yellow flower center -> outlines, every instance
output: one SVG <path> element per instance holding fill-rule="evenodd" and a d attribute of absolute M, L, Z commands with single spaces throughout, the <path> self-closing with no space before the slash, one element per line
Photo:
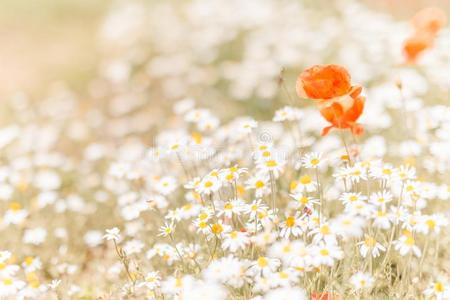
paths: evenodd
<path fill-rule="evenodd" d="M 199 215 L 199 219 L 202 220 L 206 220 L 208 218 L 208 214 L 206 213 L 200 213 Z"/>
<path fill-rule="evenodd" d="M 436 222 L 434 220 L 430 219 L 429 218 L 426 222 L 426 224 L 429 228 L 430 229 L 434 229 L 436 225 Z"/>
<path fill-rule="evenodd" d="M 302 176 L 300 179 L 300 183 L 304 185 L 310 184 L 312 181 L 310 176 L 306 175 Z"/>
<path fill-rule="evenodd" d="M 291 246 L 289 245 L 285 245 L 282 249 L 283 252 L 285 253 L 289 253 L 291 250 Z"/>
<path fill-rule="evenodd" d="M 320 232 L 322 235 L 326 235 L 330 234 L 330 229 L 328 225 L 323 225 L 322 227 L 321 225 Z"/>
<path fill-rule="evenodd" d="M 32 288 L 37 288 L 41 285 L 40 284 L 38 280 L 34 280 L 30 282 L 29 283 Z"/>
<path fill-rule="evenodd" d="M 434 286 L 434 290 L 439 293 L 445 292 L 444 291 L 444 285 L 440 282 L 436 282 Z"/>
<path fill-rule="evenodd" d="M 259 220 L 260 218 L 260 220 L 266 217 L 268 215 L 263 211 L 261 213 L 260 211 L 257 215 Z"/>
<path fill-rule="evenodd" d="M 390 169 L 383 169 L 382 173 L 385 175 L 391 175 L 392 174 L 392 170 Z"/>
<path fill-rule="evenodd" d="M 3 284 L 7 286 L 11 285 L 13 284 L 13 280 L 9 278 L 5 278 L 4 280 L 3 278 Z"/>
<path fill-rule="evenodd" d="M 280 272 L 279 273 L 279 277 L 282 279 L 288 279 L 289 277 L 287 273 L 282 271 Z"/>
<path fill-rule="evenodd" d="M 204 187 L 209 188 L 212 186 L 213 186 L 213 183 L 211 181 L 207 181 L 204 183 Z"/>
<path fill-rule="evenodd" d="M 34 261 L 33 257 L 28 256 L 28 257 L 25 258 L 25 261 L 24 261 L 27 266 L 30 266 L 33 262 Z"/>
<path fill-rule="evenodd" d="M 321 249 L 320 251 L 320 255 L 324 256 L 328 256 L 329 254 L 329 250 L 327 249 Z"/>
<path fill-rule="evenodd" d="M 359 170 L 357 170 L 353 172 L 352 171 L 351 175 L 356 176 L 360 176 L 361 175 L 361 171 Z"/>
<path fill-rule="evenodd" d="M 183 285 L 182 279 L 180 278 L 176 278 L 175 285 L 176 288 L 181 288 Z"/>
<path fill-rule="evenodd" d="M 201 144 L 203 139 L 201 134 L 196 132 L 195 131 L 192 135 L 192 137 L 195 143 L 197 144 Z"/>
<path fill-rule="evenodd" d="M 264 257 L 259 257 L 257 261 L 257 263 L 260 268 L 264 268 L 268 266 L 268 260 Z"/>
<path fill-rule="evenodd" d="M 238 233 L 235 231 L 234 231 L 230 233 L 230 238 L 235 239 L 238 237 Z"/>
<path fill-rule="evenodd" d="M 186 211 L 190 210 L 193 206 L 191 203 L 189 203 L 183 206 L 183 210 Z"/>
<path fill-rule="evenodd" d="M 228 202 L 224 205 L 224 209 L 229 210 L 233 209 L 233 204 L 229 202 Z"/>
<path fill-rule="evenodd" d="M 286 226 L 289 227 L 293 227 L 295 224 L 295 217 L 291 216 L 289 216 L 286 220 Z"/>
<path fill-rule="evenodd" d="M 19 211 L 21 208 L 21 204 L 17 202 L 11 202 L 9 206 L 10 209 L 14 211 Z"/>
<path fill-rule="evenodd" d="M 348 161 L 349 160 L 349 156 L 347 155 L 342 155 L 341 158 L 341 160 L 346 161 Z"/>
<path fill-rule="evenodd" d="M 408 237 L 405 242 L 405 244 L 409 246 L 413 246 L 415 243 L 415 242 L 414 238 L 410 237 Z"/>
<path fill-rule="evenodd" d="M 223 232 L 223 228 L 221 224 L 217 223 L 216 223 L 212 225 L 212 232 L 217 235 L 218 234 L 222 233 Z"/>
<path fill-rule="evenodd" d="M 266 166 L 269 167 L 275 167 L 277 166 L 277 162 L 274 160 L 270 160 L 266 162 Z"/>
<path fill-rule="evenodd" d="M 259 188 L 263 188 L 265 186 L 263 181 L 259 180 L 255 182 L 255 187 L 259 189 Z"/>
<path fill-rule="evenodd" d="M 373 248 L 375 246 L 376 242 L 376 240 L 375 239 L 371 237 L 367 237 L 364 242 L 366 246 L 367 246 L 371 248 Z"/>
<path fill-rule="evenodd" d="M 349 198 L 350 201 L 354 202 L 358 200 L 358 197 L 355 195 L 351 195 Z"/>
<path fill-rule="evenodd" d="M 320 161 L 318 160 L 320 159 L 314 158 L 310 161 L 311 165 L 317 166 L 315 165 L 318 165 Z"/>
<path fill-rule="evenodd" d="M 309 201 L 308 197 L 304 196 L 300 198 L 299 201 L 299 202 L 303 204 L 307 204 Z"/>

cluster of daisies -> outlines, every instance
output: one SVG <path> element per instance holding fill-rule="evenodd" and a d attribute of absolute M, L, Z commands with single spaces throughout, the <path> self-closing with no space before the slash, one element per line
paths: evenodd
<path fill-rule="evenodd" d="M 129 183 L 139 178 L 144 181 L 145 198 L 161 226 L 152 230 L 155 240 L 149 249 L 140 240 L 121 232 L 117 227 L 107 230 L 104 239 L 111 240 L 128 275 L 124 290 L 132 294 L 141 293 L 155 299 L 175 297 L 194 299 L 201 296 L 210 299 L 244 298 L 249 299 L 301 299 L 351 296 L 363 298 L 369 295 L 402 296 L 388 287 L 416 284 L 426 279 L 431 285 L 423 288 L 427 296 L 448 297 L 449 288 L 444 270 L 439 268 L 443 247 L 442 233 L 448 225 L 448 214 L 431 208 L 445 206 L 450 194 L 448 186 L 419 179 L 413 163 L 393 164 L 363 152 L 368 143 L 347 140 L 353 137 L 347 133 L 340 139 L 338 134 L 317 141 L 302 127 L 305 110 L 288 106 L 276 111 L 273 122 L 258 122 L 250 117 L 241 117 L 222 126 L 211 121 L 216 119 L 208 109 L 194 107 L 191 99 L 178 102 L 175 108 L 186 128 L 191 128 L 192 133 L 171 130 L 157 135 L 157 145 L 146 153 L 144 160 L 132 163 L 116 162 L 109 171 L 116 178 Z M 151 267 L 146 270 L 135 267 L 132 262 L 143 252 Z M 422 291 L 407 288 L 402 295 L 419 295 Z M 160 174 L 152 177 L 148 172 Z"/>
<path fill-rule="evenodd" d="M 431 45 L 421 51 L 413 65 L 405 65 L 402 52 L 409 25 L 350 1 L 336 1 L 324 8 L 297 1 L 217 0 L 134 2 L 116 1 L 101 28 L 101 45 L 104 57 L 83 98 L 59 82 L 50 88 L 48 95 L 36 101 L 22 92 L 7 98 L 0 112 L 0 235 L 0 299 L 174 299 L 193 300 L 252 299 L 450 299 L 449 250 L 450 107 L 447 102 L 450 79 L 449 30 L 441 22 Z M 294 84 L 299 71 L 319 62 L 326 63 L 331 59 L 346 68 L 311 68 Z M 309 100 L 294 97 L 296 91 Z"/>

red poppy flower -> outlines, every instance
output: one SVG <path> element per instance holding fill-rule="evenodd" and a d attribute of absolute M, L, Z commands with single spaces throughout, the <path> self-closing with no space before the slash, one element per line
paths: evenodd
<path fill-rule="evenodd" d="M 336 102 L 320 110 L 321 115 L 328 121 L 331 125 L 323 129 L 322 134 L 323 136 L 327 135 L 332 128 L 345 129 L 350 129 L 354 135 L 361 135 L 364 131 L 363 126 L 356 122 L 361 115 L 363 111 L 365 102 L 365 98 L 359 95 L 354 98 L 353 105 L 349 109 L 345 111 L 342 106 Z"/>
<path fill-rule="evenodd" d="M 317 104 L 321 114 L 331 125 L 323 129 L 322 135 L 326 135 L 332 128 L 347 129 L 351 129 L 353 133 L 358 135 L 363 132 L 362 126 L 356 122 L 362 113 L 364 106 L 364 98 L 360 96 L 362 88 L 358 86 L 351 86 L 351 76 L 346 69 L 337 65 L 316 65 L 305 70 L 299 75 L 296 85 L 297 93 L 300 97 L 313 99 Z"/>
<path fill-rule="evenodd" d="M 432 46 L 433 42 L 433 38 L 430 34 L 424 33 L 420 34 L 417 34 L 409 38 L 405 41 L 403 50 L 407 60 L 407 62 L 414 63 L 418 58 L 421 53 Z"/>
<path fill-rule="evenodd" d="M 429 7 L 423 9 L 416 14 L 411 20 L 411 22 L 414 27 L 416 31 L 425 31 L 431 34 L 437 34 L 440 29 L 446 24 L 447 18 L 445 12 L 438 8 L 434 7 Z"/>
<path fill-rule="evenodd" d="M 348 94 L 352 88 L 350 82 L 350 76 L 346 69 L 340 66 L 332 64 L 327 65 L 316 65 L 309 68 L 302 72 L 297 79 L 296 88 L 299 97 L 317 100 L 330 99 Z"/>
<path fill-rule="evenodd" d="M 438 32 L 446 23 L 446 16 L 444 12 L 438 8 L 430 7 L 418 12 L 411 20 L 411 22 L 415 30 L 413 34 L 406 40 L 403 46 L 403 51 L 405 55 L 407 62 L 414 63 L 422 52 L 429 48 L 431 48 Z"/>

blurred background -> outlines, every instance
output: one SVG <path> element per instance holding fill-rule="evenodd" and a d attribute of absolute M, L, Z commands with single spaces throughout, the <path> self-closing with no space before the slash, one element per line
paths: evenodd
<path fill-rule="evenodd" d="M 53 82 L 63 80 L 72 88 L 80 91 L 86 89 L 86 85 L 96 72 L 101 53 L 98 46 L 99 29 L 106 16 L 118 1 L 100 0 L 0 0 L 0 95 L 3 97 L 19 90 L 24 91 L 31 95 L 38 96 L 43 94 Z M 405 20 L 411 17 L 420 8 L 431 5 L 436 5 L 448 11 L 450 7 L 450 0 L 379 0 L 375 1 L 365 0 L 365 4 L 377 10 Z M 302 1 L 312 6 L 328 6 L 329 1 L 312 1 Z"/>

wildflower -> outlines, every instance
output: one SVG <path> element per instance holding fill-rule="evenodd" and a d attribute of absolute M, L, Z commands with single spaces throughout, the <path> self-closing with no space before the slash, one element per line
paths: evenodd
<path fill-rule="evenodd" d="M 49 285 L 49 287 L 53 290 L 54 290 L 60 285 L 61 281 L 60 279 L 53 279 Z"/>
<path fill-rule="evenodd" d="M 219 220 L 219 221 L 212 224 L 211 223 L 210 230 L 211 235 L 213 235 L 217 237 L 222 238 L 224 234 L 225 234 L 231 230 L 231 226 L 224 224 L 222 220 Z"/>
<path fill-rule="evenodd" d="M 263 173 L 261 173 L 256 175 L 249 178 L 246 182 L 246 188 L 249 189 L 254 189 L 255 191 L 255 197 L 260 198 L 266 195 L 269 195 L 271 193 L 269 179 L 267 175 Z"/>
<path fill-rule="evenodd" d="M 322 154 L 320 153 L 312 152 L 304 155 L 301 160 L 302 161 L 302 165 L 306 168 L 318 168 L 323 165 L 324 161 L 322 159 Z"/>
<path fill-rule="evenodd" d="M 316 246 L 312 246 L 311 252 L 313 256 L 313 262 L 315 266 L 319 266 L 324 265 L 329 266 L 333 266 L 335 260 L 339 260 L 343 258 L 344 254 L 341 249 L 337 245 L 321 242 Z"/>
<path fill-rule="evenodd" d="M 317 187 L 317 183 L 308 175 L 304 175 L 299 178 L 299 180 L 295 182 L 291 189 L 294 193 L 311 192 L 312 192 L 316 191 Z"/>
<path fill-rule="evenodd" d="M 299 215 L 298 213 L 292 216 L 288 216 L 285 221 L 280 224 L 281 229 L 280 234 L 281 237 L 288 238 L 292 235 L 292 236 L 296 237 L 302 234 L 304 230 L 305 224 L 302 224 L 302 219 Z"/>
<path fill-rule="evenodd" d="M 145 276 L 144 281 L 140 283 L 140 286 L 144 286 L 151 290 L 155 290 L 154 289 L 159 287 L 160 286 L 161 278 L 158 271 L 153 271 L 155 272 L 148 272 Z"/>
<path fill-rule="evenodd" d="M 420 217 L 415 227 L 416 231 L 421 233 L 426 234 L 432 233 L 439 234 L 441 230 L 441 226 L 442 227 L 448 226 L 448 219 L 444 216 L 441 214 L 435 214 L 431 215 L 424 215 Z"/>
<path fill-rule="evenodd" d="M 382 190 L 384 191 L 374 193 L 370 195 L 370 202 L 375 205 L 378 206 L 382 206 L 380 207 L 385 208 L 387 203 L 391 202 L 393 197 L 391 193 L 388 191 L 386 190 Z"/>
<path fill-rule="evenodd" d="M 438 8 L 434 7 L 427 7 L 418 12 L 412 19 L 411 22 L 413 26 L 416 30 L 423 30 L 432 33 L 436 33 L 446 24 L 447 18 L 445 12 Z"/>
<path fill-rule="evenodd" d="M 42 265 L 40 258 L 38 257 L 27 256 L 24 261 L 22 265 L 24 268 L 26 272 L 34 272 L 37 270 L 41 269 Z"/>
<path fill-rule="evenodd" d="M 286 164 L 286 160 L 280 157 L 281 158 L 273 158 L 265 160 L 265 159 L 260 160 L 257 164 L 257 168 L 263 172 L 266 173 L 272 173 L 276 178 L 280 174 L 283 169 L 284 165 Z"/>
<path fill-rule="evenodd" d="M 374 220 L 373 223 L 374 227 L 384 229 L 389 229 L 391 225 L 391 223 L 390 221 L 392 218 L 391 214 L 389 214 L 384 210 L 381 209 L 374 212 L 374 217 L 373 215 Z"/>
<path fill-rule="evenodd" d="M 124 252 L 128 254 L 128 255 L 135 254 L 142 252 L 143 249 L 145 245 L 142 241 L 135 239 L 133 240 L 127 241 L 123 247 Z"/>
<path fill-rule="evenodd" d="M 268 257 L 260 256 L 257 260 L 253 262 L 249 270 L 251 272 L 255 275 L 257 276 L 261 276 L 266 277 L 270 274 L 276 271 L 276 270 L 280 265 L 280 261 L 277 259 Z"/>
<path fill-rule="evenodd" d="M 259 214 L 265 214 L 268 208 L 268 206 L 263 203 L 261 199 L 256 199 L 250 204 L 246 205 L 244 213 L 249 214 L 249 217 L 253 219 L 257 217 L 258 217 Z"/>
<path fill-rule="evenodd" d="M 303 193 L 297 193 L 293 194 L 290 194 L 291 197 L 294 198 L 298 207 L 304 206 L 311 209 L 315 205 L 320 205 L 320 201 L 317 199 L 313 197 L 307 196 Z"/>
<path fill-rule="evenodd" d="M 350 283 L 351 283 L 355 290 L 367 289 L 371 289 L 373 287 L 375 280 L 369 273 L 357 272 L 357 273 L 353 275 L 350 279 Z"/>
<path fill-rule="evenodd" d="M 162 236 L 164 237 L 171 236 L 173 233 L 175 229 L 175 226 L 172 222 L 171 224 L 165 223 L 164 225 L 160 227 L 158 236 Z"/>
<path fill-rule="evenodd" d="M 433 297 L 437 300 L 444 300 L 449 298 L 450 294 L 450 286 L 446 285 L 441 281 L 436 281 L 432 283 L 431 283 L 423 293 L 428 298 L 433 298 Z"/>
<path fill-rule="evenodd" d="M 329 243 L 336 243 L 336 239 L 335 230 L 327 223 L 323 223 L 323 224 L 319 226 L 319 227 L 312 230 L 307 234 L 309 235 L 313 235 L 313 241 L 314 243 L 318 243 L 319 241 L 323 240 Z"/>
<path fill-rule="evenodd" d="M 245 264 L 237 258 L 233 256 L 229 255 L 230 256 L 223 257 L 213 261 L 204 269 L 202 273 L 202 277 L 209 280 L 213 282 L 223 283 L 227 283 L 234 287 L 238 288 L 242 286 L 244 282 L 244 278 L 240 278 L 244 268 L 245 268 Z"/>
<path fill-rule="evenodd" d="M 351 129 L 354 134 L 361 134 L 363 130 L 362 126 L 356 123 L 363 111 L 365 99 L 360 96 L 361 91 L 361 87 L 351 86 L 351 79 L 349 74 L 345 68 L 337 65 L 316 65 L 303 71 L 298 77 L 296 87 L 299 97 L 312 99 L 316 101 L 320 110 L 321 115 L 332 125 L 324 128 L 322 135 L 326 135 L 332 128 L 346 129 L 347 128 Z"/>
<path fill-rule="evenodd" d="M 281 260 L 286 265 L 290 263 L 292 259 L 294 259 L 296 255 L 293 242 L 288 239 L 283 239 L 272 244 L 269 249 L 267 254 L 271 257 L 277 258 Z"/>
<path fill-rule="evenodd" d="M 369 172 L 371 177 L 377 179 L 386 180 L 386 181 L 398 179 L 398 170 L 395 168 L 390 164 L 382 164 L 380 165 L 374 165 L 370 168 Z"/>
<path fill-rule="evenodd" d="M 362 202 L 366 200 L 368 198 L 360 193 L 343 193 L 340 199 L 343 203 L 346 206 L 350 206 L 361 203 Z"/>
<path fill-rule="evenodd" d="M 411 233 L 407 233 L 407 234 L 402 235 L 398 240 L 394 241 L 395 249 L 399 252 L 401 256 L 404 256 L 412 251 L 412 252 L 415 256 L 420 257 L 421 255 L 421 250 L 416 245 L 415 240 Z"/>
<path fill-rule="evenodd" d="M 432 7 L 428 7 L 420 11 L 413 17 L 411 22 L 414 28 L 414 33 L 405 41 L 403 49 L 408 63 L 414 63 L 422 52 L 433 45 L 436 36 L 438 32 L 446 23 L 446 14 L 440 9 Z"/>
<path fill-rule="evenodd" d="M 47 231 L 46 229 L 41 227 L 36 227 L 38 228 L 28 229 L 24 232 L 23 238 L 23 242 L 28 244 L 39 245 L 43 243 L 46 239 L 47 235 Z"/>
<path fill-rule="evenodd" d="M 16 295 L 26 284 L 24 281 L 14 278 L 9 277 L 5 277 L 0 280 L 0 297 L 3 298 L 9 298 L 12 296 Z"/>
<path fill-rule="evenodd" d="M 277 110 L 274 115 L 273 120 L 275 122 L 292 121 L 299 120 L 303 114 L 302 111 L 296 108 L 288 106 L 286 106 L 281 109 Z"/>
<path fill-rule="evenodd" d="M 103 237 L 103 239 L 109 240 L 113 240 L 118 241 L 120 238 L 120 230 L 116 227 L 115 227 L 111 229 L 106 229 L 106 233 Z"/>
<path fill-rule="evenodd" d="M 174 191 L 177 187 L 177 183 L 176 179 L 172 176 L 166 176 L 158 180 L 157 184 L 155 186 L 156 191 L 163 195 L 168 195 Z"/>
<path fill-rule="evenodd" d="M 222 243 L 222 247 L 224 250 L 228 250 L 231 252 L 236 252 L 236 251 L 241 249 L 241 250 L 245 249 L 247 245 L 248 245 L 250 240 L 249 241 L 248 233 L 239 231 L 232 231 L 224 235 L 224 239 Z"/>
<path fill-rule="evenodd" d="M 232 184 L 236 182 L 236 180 L 238 180 L 240 176 L 241 175 L 247 172 L 247 169 L 245 168 L 239 168 L 236 164 L 235 166 L 222 170 L 221 169 L 220 175 L 221 179 L 225 182 Z"/>
<path fill-rule="evenodd" d="M 219 190 L 222 184 L 218 177 L 209 175 L 208 175 L 204 177 L 196 188 L 196 191 L 201 194 L 206 194 L 208 195 Z"/>
<path fill-rule="evenodd" d="M 352 89 L 350 76 L 346 69 L 337 65 L 315 65 L 303 71 L 299 76 L 297 80 L 296 87 L 297 93 L 299 97 L 312 99 L 321 101 L 320 100 L 336 98 L 348 94 Z"/>
<path fill-rule="evenodd" d="M 284 269 L 276 273 L 274 273 L 270 276 L 272 281 L 273 286 L 276 286 L 289 287 L 293 284 L 298 280 L 298 273 L 293 270 L 293 269 L 289 268 L 288 269 Z"/>
<path fill-rule="evenodd" d="M 218 209 L 218 214 L 217 214 L 219 217 L 223 215 L 228 218 L 232 218 L 233 214 L 236 215 L 240 215 L 245 208 L 244 209 L 245 203 L 240 199 L 234 199 L 223 203 L 222 207 Z"/>
<path fill-rule="evenodd" d="M 363 257 L 366 257 L 369 252 L 372 257 L 377 257 L 380 255 L 380 251 L 386 251 L 386 248 L 376 241 L 373 237 L 366 235 L 364 241 L 359 242 L 358 244 L 360 247 L 360 252 Z"/>
<path fill-rule="evenodd" d="M 363 228 L 366 224 L 363 218 L 354 215 L 348 214 L 341 214 L 336 218 L 332 221 L 332 225 L 335 229 L 337 234 L 341 236 L 346 239 L 351 238 L 357 238 L 362 236 L 363 232 Z"/>
<path fill-rule="evenodd" d="M 28 215 L 28 211 L 23 208 L 22 207 L 20 203 L 16 202 L 12 202 L 9 204 L 9 208 L 5 213 L 3 217 L 3 223 L 7 225 L 12 224 L 16 225 L 21 224 L 25 220 Z"/>

